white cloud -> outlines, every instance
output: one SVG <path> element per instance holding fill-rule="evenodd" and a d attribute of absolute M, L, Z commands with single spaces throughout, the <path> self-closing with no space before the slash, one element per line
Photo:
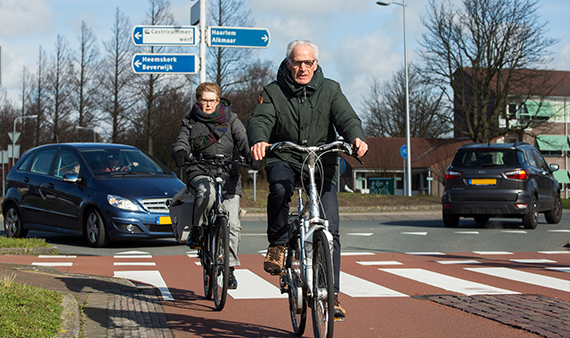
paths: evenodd
<path fill-rule="evenodd" d="M 0 3 L 0 36 L 12 38 L 19 38 L 42 31 L 51 29 L 53 15 L 49 6 L 45 0 L 2 0 Z"/>

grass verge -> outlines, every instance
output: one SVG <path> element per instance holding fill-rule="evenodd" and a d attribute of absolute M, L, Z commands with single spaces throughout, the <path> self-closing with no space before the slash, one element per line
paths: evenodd
<path fill-rule="evenodd" d="M 50 244 L 46 243 L 45 239 L 41 238 L 11 238 L 0 236 L 0 248 L 31 248 L 48 247 L 52 246 Z"/>
<path fill-rule="evenodd" d="M 0 279 L 0 337 L 52 337 L 58 332 L 61 323 L 62 301 L 62 295 L 58 292 L 16 283 L 10 276 L 5 276 Z"/>

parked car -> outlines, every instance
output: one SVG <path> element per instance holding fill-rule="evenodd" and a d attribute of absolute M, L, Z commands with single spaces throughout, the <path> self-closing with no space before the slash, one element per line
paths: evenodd
<path fill-rule="evenodd" d="M 473 217 L 476 222 L 483 224 L 493 217 L 508 218 L 521 218 L 525 228 L 530 229 L 536 228 L 538 221 L 538 213 L 544 213 L 547 223 L 558 223 L 562 215 L 562 209 L 559 184 L 552 173 L 560 168 L 557 164 L 548 165 L 538 150 L 528 143 L 521 142 L 506 144 L 480 144 L 474 143 L 466 144 L 459 148 L 451 164 L 446 172 L 445 186 L 442 200 L 443 208 L 443 222 L 446 227 L 457 227 L 460 217 Z"/>
<path fill-rule="evenodd" d="M 98 143 L 70 143 L 45 145 L 28 150 L 8 173 L 6 181 L 6 196 L 2 203 L 5 230 L 8 237 L 26 237 L 29 230 L 38 230 L 85 236 L 89 245 L 93 247 L 100 247 L 108 245 L 110 240 L 173 237 L 172 229 L 168 210 L 168 204 L 172 197 L 186 185 L 169 169 L 149 154 L 133 146 Z"/>

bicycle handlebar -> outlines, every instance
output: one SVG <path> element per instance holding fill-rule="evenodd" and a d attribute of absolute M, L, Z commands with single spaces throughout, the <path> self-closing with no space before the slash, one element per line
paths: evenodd
<path fill-rule="evenodd" d="M 236 159 L 230 158 L 226 158 L 224 155 L 218 154 L 215 159 L 209 160 L 192 156 L 186 161 L 185 165 L 189 165 L 201 163 L 210 165 L 221 168 L 235 163 L 242 166 L 247 167 L 251 167 L 251 164 L 247 163 L 247 161 L 244 156 L 240 156 Z"/>
<path fill-rule="evenodd" d="M 337 140 L 330 143 L 318 146 L 307 146 L 299 145 L 290 141 L 283 141 L 275 143 L 272 145 L 267 147 L 267 151 L 274 152 L 279 151 L 285 148 L 293 148 L 301 152 L 311 153 L 312 152 L 322 152 L 326 151 L 341 152 L 345 153 L 353 157 L 361 164 L 363 163 L 355 154 L 355 150 L 353 145 L 342 140 Z"/>

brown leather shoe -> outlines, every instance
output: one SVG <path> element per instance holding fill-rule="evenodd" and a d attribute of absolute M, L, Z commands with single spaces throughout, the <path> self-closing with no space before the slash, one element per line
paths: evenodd
<path fill-rule="evenodd" d="M 280 245 L 273 246 L 269 246 L 264 262 L 264 270 L 269 273 L 273 274 L 277 274 L 281 272 L 283 268 L 284 259 L 286 248 Z"/>

